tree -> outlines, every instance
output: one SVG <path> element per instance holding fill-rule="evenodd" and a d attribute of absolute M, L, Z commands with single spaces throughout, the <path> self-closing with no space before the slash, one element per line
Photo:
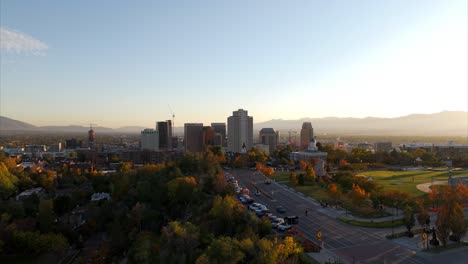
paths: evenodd
<path fill-rule="evenodd" d="M 296 258 L 297 258 L 298 254 L 302 253 L 302 249 L 300 245 L 294 241 L 294 238 L 290 236 L 286 236 L 282 242 L 280 242 L 276 239 L 274 240 L 274 244 L 276 244 L 276 249 L 273 253 L 273 255 L 277 256 L 277 262 L 275 263 L 285 263 L 289 260 Z"/>
<path fill-rule="evenodd" d="M 154 252 L 155 244 L 155 239 L 154 235 L 150 232 L 141 232 L 137 237 L 130 250 L 129 251 L 129 259 L 134 263 L 139 263 L 146 264 L 155 263 L 156 258 L 156 252 Z"/>
<path fill-rule="evenodd" d="M 264 164 L 268 159 L 268 154 L 267 156 L 266 152 L 262 151 L 259 149 L 255 147 L 254 147 L 246 154 L 248 155 L 248 159 L 251 164 L 254 164 L 258 162 Z"/>
<path fill-rule="evenodd" d="M 50 232 L 52 229 L 55 217 L 53 211 L 53 202 L 54 201 L 50 200 L 41 199 L 39 203 L 39 205 L 38 220 L 41 232 L 44 233 Z"/>
<path fill-rule="evenodd" d="M 459 242 L 461 238 L 466 232 L 466 228 L 464 216 L 463 207 L 460 203 L 455 203 L 451 209 L 450 224 L 450 228 L 452 232 L 452 236 L 455 241 Z"/>
<path fill-rule="evenodd" d="M 199 244 L 200 231 L 198 227 L 189 222 L 181 223 L 177 221 L 169 222 L 167 226 L 163 227 L 162 232 L 161 243 L 163 247 L 162 249 L 161 256 L 163 262 L 175 262 L 182 263 L 193 262 L 195 254 L 195 251 Z"/>
<path fill-rule="evenodd" d="M 196 263 L 219 263 L 217 264 L 232 263 L 232 264 L 239 263 L 243 259 L 245 255 L 240 248 L 238 239 L 227 237 L 219 237 L 213 241 L 201 256 L 197 259 Z"/>
<path fill-rule="evenodd" d="M 406 206 L 404 212 L 404 223 L 407 229 L 407 233 L 409 237 L 413 237 L 413 233 L 411 231 L 412 228 L 414 227 L 415 223 L 413 208 L 409 207 L 411 206 Z"/>
<path fill-rule="evenodd" d="M 18 178 L 14 175 L 10 173 L 6 165 L 2 162 L 0 162 L 0 198 L 6 199 L 13 195 L 14 194 L 16 190 L 16 186 L 14 185 L 18 182 Z"/>
<path fill-rule="evenodd" d="M 427 210 L 425 209 L 424 202 L 422 199 L 418 199 L 416 202 L 416 203 L 418 206 L 418 214 L 417 218 L 418 222 L 421 226 L 421 227 L 425 227 L 430 220 L 430 216 Z"/>
<path fill-rule="evenodd" d="M 364 202 L 369 196 L 369 194 L 364 191 L 359 185 L 353 183 L 352 185 L 352 189 L 349 195 L 354 205 L 359 206 L 361 206 Z"/>
<path fill-rule="evenodd" d="M 330 195 L 333 199 L 337 199 L 337 200 L 341 199 L 342 195 L 342 193 L 341 191 L 336 184 L 332 183 L 328 185 L 328 190 L 330 194 Z"/>
<path fill-rule="evenodd" d="M 72 210 L 73 208 L 73 202 L 71 198 L 69 196 L 65 195 L 63 195 L 56 197 L 53 201 L 53 209 L 55 213 L 59 216 L 61 216 L 66 213 Z"/>
<path fill-rule="evenodd" d="M 49 252 L 62 252 L 67 249 L 68 243 L 66 239 L 63 235 L 59 234 L 41 234 L 38 232 L 31 232 L 15 231 L 12 238 L 13 244 L 14 249 L 18 252 L 25 254 L 32 255 L 38 255 L 42 253 Z"/>
<path fill-rule="evenodd" d="M 305 178 L 303 173 L 301 173 L 300 175 L 299 173 L 298 180 L 298 184 L 300 185 L 304 185 Z"/>
<path fill-rule="evenodd" d="M 436 225 L 437 235 L 439 239 L 444 247 L 446 246 L 448 238 L 450 234 L 450 221 L 448 209 L 447 207 L 443 207 L 439 209 L 437 216 Z"/>
<path fill-rule="evenodd" d="M 311 181 L 315 179 L 316 175 L 314 168 L 312 165 L 308 165 L 305 170 L 306 180 L 307 180 Z"/>
<path fill-rule="evenodd" d="M 290 180 L 291 184 L 295 186 L 296 184 L 297 186 L 298 181 L 297 177 L 296 172 L 291 172 L 290 175 Z"/>
<path fill-rule="evenodd" d="M 193 195 L 196 190 L 197 185 L 196 181 L 194 177 L 179 177 L 172 180 L 167 183 L 168 189 L 168 193 L 169 199 L 177 205 L 181 205 L 185 206 L 193 200 Z"/>
<path fill-rule="evenodd" d="M 268 177 L 272 177 L 274 174 L 274 169 L 271 167 L 266 166 L 259 162 L 257 162 L 256 165 L 256 169 L 262 173 L 264 175 Z"/>
<path fill-rule="evenodd" d="M 211 220 L 210 227 L 216 235 L 226 235 L 231 236 L 235 234 L 237 230 L 241 226 L 245 225 L 246 216 L 251 214 L 246 213 L 243 206 L 235 199 L 231 196 L 227 196 L 223 197 L 218 195 L 213 199 L 213 203 L 212 207 L 209 212 L 209 215 Z"/>

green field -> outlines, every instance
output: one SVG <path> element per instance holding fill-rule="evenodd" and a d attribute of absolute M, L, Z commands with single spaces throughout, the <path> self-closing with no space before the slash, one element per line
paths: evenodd
<path fill-rule="evenodd" d="M 423 195 L 424 193 L 416 188 L 417 185 L 433 181 L 447 181 L 450 173 L 446 171 L 422 171 L 424 170 L 416 171 L 392 171 L 384 170 L 382 171 L 367 171 L 358 173 L 358 175 L 369 176 L 375 181 L 379 183 L 386 190 L 398 190 L 406 192 L 415 197 Z M 328 198 L 326 190 L 320 188 L 319 186 L 306 182 L 304 186 L 296 186 L 295 189 L 309 196 L 319 200 Z M 289 172 L 275 172 L 274 179 L 278 182 L 290 186 L 289 177 Z M 450 172 L 453 177 L 468 177 L 468 172 Z"/>
<path fill-rule="evenodd" d="M 319 186 L 308 181 L 305 181 L 305 182 L 304 186 L 298 185 L 294 187 L 297 191 L 301 192 L 307 196 L 311 197 L 317 200 L 328 200 L 329 198 L 327 190 L 322 188 Z M 289 187 L 292 187 L 292 185 L 289 181 L 290 173 L 288 172 L 276 172 L 274 176 L 275 181 L 276 181 Z"/>
<path fill-rule="evenodd" d="M 416 188 L 417 185 L 430 182 L 433 180 L 436 181 L 440 180 L 443 181 L 447 181 L 449 176 L 449 172 L 445 171 L 424 171 L 372 171 L 362 172 L 358 175 L 370 176 L 373 180 L 377 182 L 387 190 L 398 190 L 406 192 L 414 196 L 420 196 L 425 193 Z M 468 172 L 451 172 L 452 177 L 464 177 L 468 176 Z"/>

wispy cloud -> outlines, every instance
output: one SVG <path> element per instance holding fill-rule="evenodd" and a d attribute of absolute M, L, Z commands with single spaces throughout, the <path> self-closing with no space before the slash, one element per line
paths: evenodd
<path fill-rule="evenodd" d="M 24 33 L 23 33 L 2 27 L 0 27 L 0 50 L 10 53 L 25 54 L 41 55 L 45 55 L 45 51 L 49 48 L 46 44 Z"/>

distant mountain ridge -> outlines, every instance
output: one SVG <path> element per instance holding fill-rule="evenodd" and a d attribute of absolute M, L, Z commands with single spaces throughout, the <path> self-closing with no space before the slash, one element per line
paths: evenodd
<path fill-rule="evenodd" d="M 355 118 L 348 117 L 346 118 L 333 117 L 317 118 L 303 118 L 296 120 L 291 120 L 275 119 L 268 121 L 254 124 L 254 134 L 261 129 L 270 127 L 283 132 L 291 130 L 299 133 L 303 122 L 311 122 L 313 126 L 315 134 L 322 134 L 326 133 L 330 134 L 353 135 L 403 135 L 436 136 L 459 136 L 468 137 L 468 112 L 458 111 L 445 111 L 440 113 L 430 114 L 415 114 L 393 118 L 381 118 L 377 117 Z M 23 122 L 0 116 L 0 132 L 6 133 L 25 132 L 75 132 L 84 133 L 88 131 L 89 127 L 72 125 L 68 126 L 36 126 Z M 92 128 L 98 133 L 138 133 L 146 127 L 139 126 L 127 126 L 115 129 L 111 128 L 97 126 Z M 174 127 L 175 133 L 179 134 L 183 133 L 183 127 Z"/>
<path fill-rule="evenodd" d="M 265 127 L 271 127 L 280 131 L 287 131 L 290 129 L 299 133 L 303 122 L 311 122 L 314 129 L 314 134 L 321 134 L 326 133 L 330 134 L 367 135 L 410 135 L 433 136 L 461 136 L 468 137 L 468 112 L 458 111 L 445 111 L 440 113 L 430 114 L 415 114 L 393 118 L 380 118 L 376 117 L 356 118 L 349 117 L 343 118 L 334 117 L 318 118 L 302 118 L 298 120 L 273 120 L 254 124 L 254 130 L 259 130 Z"/>

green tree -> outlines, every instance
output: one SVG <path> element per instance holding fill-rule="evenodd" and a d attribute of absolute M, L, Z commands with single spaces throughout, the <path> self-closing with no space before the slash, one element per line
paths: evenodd
<path fill-rule="evenodd" d="M 155 263 L 156 257 L 156 252 L 153 250 L 155 246 L 156 242 L 155 238 L 151 232 L 146 231 L 139 234 L 136 239 L 129 251 L 129 261 L 132 263 L 140 263 L 144 264 Z"/>
<path fill-rule="evenodd" d="M 68 243 L 66 239 L 63 235 L 59 234 L 41 234 L 38 232 L 31 232 L 15 231 L 12 238 L 13 245 L 12 245 L 16 252 L 24 254 L 33 255 L 38 255 L 42 253 L 49 252 L 56 252 L 60 253 L 67 249 Z"/>
<path fill-rule="evenodd" d="M 245 255 L 240 248 L 239 243 L 236 238 L 224 237 L 219 237 L 212 242 L 202 255 L 198 258 L 196 263 L 209 263 L 220 264 L 229 263 L 233 264 L 238 263 L 243 259 Z"/>
<path fill-rule="evenodd" d="M 410 230 L 414 227 L 415 223 L 413 208 L 407 205 L 405 208 L 404 213 L 404 223 L 407 229 L 407 232 L 408 236 L 412 237 L 413 235 L 412 231 Z"/>
<path fill-rule="evenodd" d="M 6 199 L 10 197 L 14 194 L 16 190 L 16 186 L 14 185 L 18 182 L 18 178 L 14 175 L 10 173 L 6 165 L 2 162 L 0 162 L 0 198 Z"/>
<path fill-rule="evenodd" d="M 305 177 L 303 173 L 302 173 L 300 174 L 299 175 L 297 179 L 298 181 L 299 186 L 300 185 L 304 185 L 305 179 Z"/>
<path fill-rule="evenodd" d="M 195 255 L 195 251 L 199 244 L 200 231 L 198 227 L 189 222 L 181 223 L 177 221 L 172 221 L 174 222 L 169 222 L 167 226 L 163 227 L 162 232 L 161 240 L 163 248 L 162 247 L 161 258 L 163 262 L 173 262 L 184 263 L 193 262 Z"/>
<path fill-rule="evenodd" d="M 53 208 L 55 213 L 59 216 L 61 216 L 66 213 L 71 211 L 73 208 L 74 204 L 72 200 L 69 196 L 65 195 L 63 195 L 56 197 L 53 201 Z"/>
<path fill-rule="evenodd" d="M 54 201 L 50 200 L 41 199 L 39 203 L 39 207 L 38 218 L 39 226 L 42 233 L 46 233 L 51 231 L 53 226 L 55 215 L 54 217 L 53 208 L 53 202 Z"/>

